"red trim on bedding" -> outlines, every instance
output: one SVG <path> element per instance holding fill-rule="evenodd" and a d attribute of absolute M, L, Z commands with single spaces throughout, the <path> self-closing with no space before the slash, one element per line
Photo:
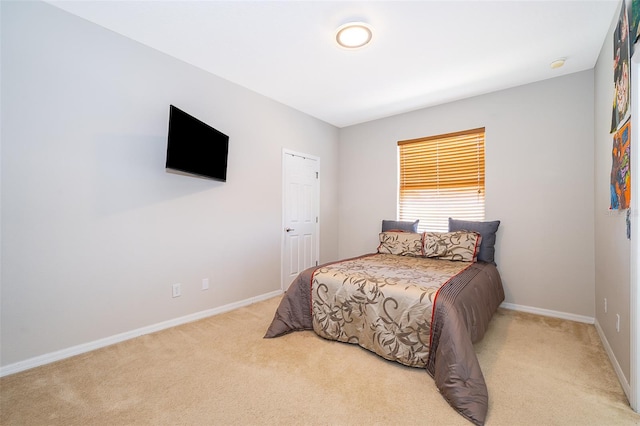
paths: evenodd
<path fill-rule="evenodd" d="M 476 232 L 476 233 L 478 236 L 476 243 L 475 250 L 474 248 L 473 262 L 476 262 L 479 254 L 481 242 L 482 242 L 482 236 L 481 234 Z"/>
<path fill-rule="evenodd" d="M 472 263 L 456 274 L 451 277 L 438 289 L 434 298 L 432 309 L 430 331 L 429 349 L 430 353 L 433 346 L 432 342 L 434 330 L 434 322 L 436 310 L 436 304 L 439 296 L 442 289 L 446 286 L 457 276 L 461 274 L 468 269 L 474 264 Z"/>

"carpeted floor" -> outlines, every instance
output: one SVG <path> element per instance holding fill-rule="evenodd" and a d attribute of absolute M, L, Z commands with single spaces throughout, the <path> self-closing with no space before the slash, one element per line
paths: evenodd
<path fill-rule="evenodd" d="M 274 298 L 238 310 L 141 337 L 76 357 L 0 379 L 0 424 L 5 425 L 366 425 L 471 425 L 443 401 L 430 377 L 424 370 L 411 368 L 387 361 L 355 345 L 327 341 L 310 332 L 297 332 L 274 339 L 262 339 L 280 299 Z M 500 309 L 492 321 L 489 332 L 476 347 L 488 386 L 490 403 L 486 425 L 640 425 L 640 417 L 630 409 L 594 326 Z"/>

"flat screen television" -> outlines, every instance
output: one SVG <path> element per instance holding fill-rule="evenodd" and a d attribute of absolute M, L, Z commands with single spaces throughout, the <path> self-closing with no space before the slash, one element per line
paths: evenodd
<path fill-rule="evenodd" d="M 228 149 L 229 137 L 223 133 L 174 106 L 170 104 L 170 111 L 166 163 L 166 168 L 172 170 L 216 180 L 226 182 Z"/>

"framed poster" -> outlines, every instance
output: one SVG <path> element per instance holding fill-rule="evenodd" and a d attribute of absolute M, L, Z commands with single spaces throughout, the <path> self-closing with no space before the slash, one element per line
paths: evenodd
<path fill-rule="evenodd" d="M 629 88 L 630 64 L 630 56 L 629 27 L 627 11 L 624 0 L 623 2 L 618 23 L 615 30 L 613 39 L 614 65 L 614 85 L 615 89 L 612 113 L 611 133 L 616 131 L 624 120 L 629 110 L 629 104 L 630 92 Z"/>
<path fill-rule="evenodd" d="M 612 160 L 611 177 L 610 181 L 611 191 L 611 210 L 617 210 L 627 209 L 630 207 L 631 189 L 630 162 L 630 139 L 631 135 L 630 120 L 627 120 L 613 136 Z"/>
<path fill-rule="evenodd" d="M 632 0 L 631 12 L 630 27 L 630 42 L 631 56 L 633 56 L 633 49 L 635 42 L 637 42 L 640 37 L 640 0 Z"/>

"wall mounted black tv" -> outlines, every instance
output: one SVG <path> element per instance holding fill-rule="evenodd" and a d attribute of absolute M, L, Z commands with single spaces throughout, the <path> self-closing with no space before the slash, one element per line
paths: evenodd
<path fill-rule="evenodd" d="M 228 149 L 229 137 L 223 133 L 174 106 L 170 104 L 170 111 L 167 150 L 166 168 L 173 170 L 220 181 L 226 182 Z"/>

